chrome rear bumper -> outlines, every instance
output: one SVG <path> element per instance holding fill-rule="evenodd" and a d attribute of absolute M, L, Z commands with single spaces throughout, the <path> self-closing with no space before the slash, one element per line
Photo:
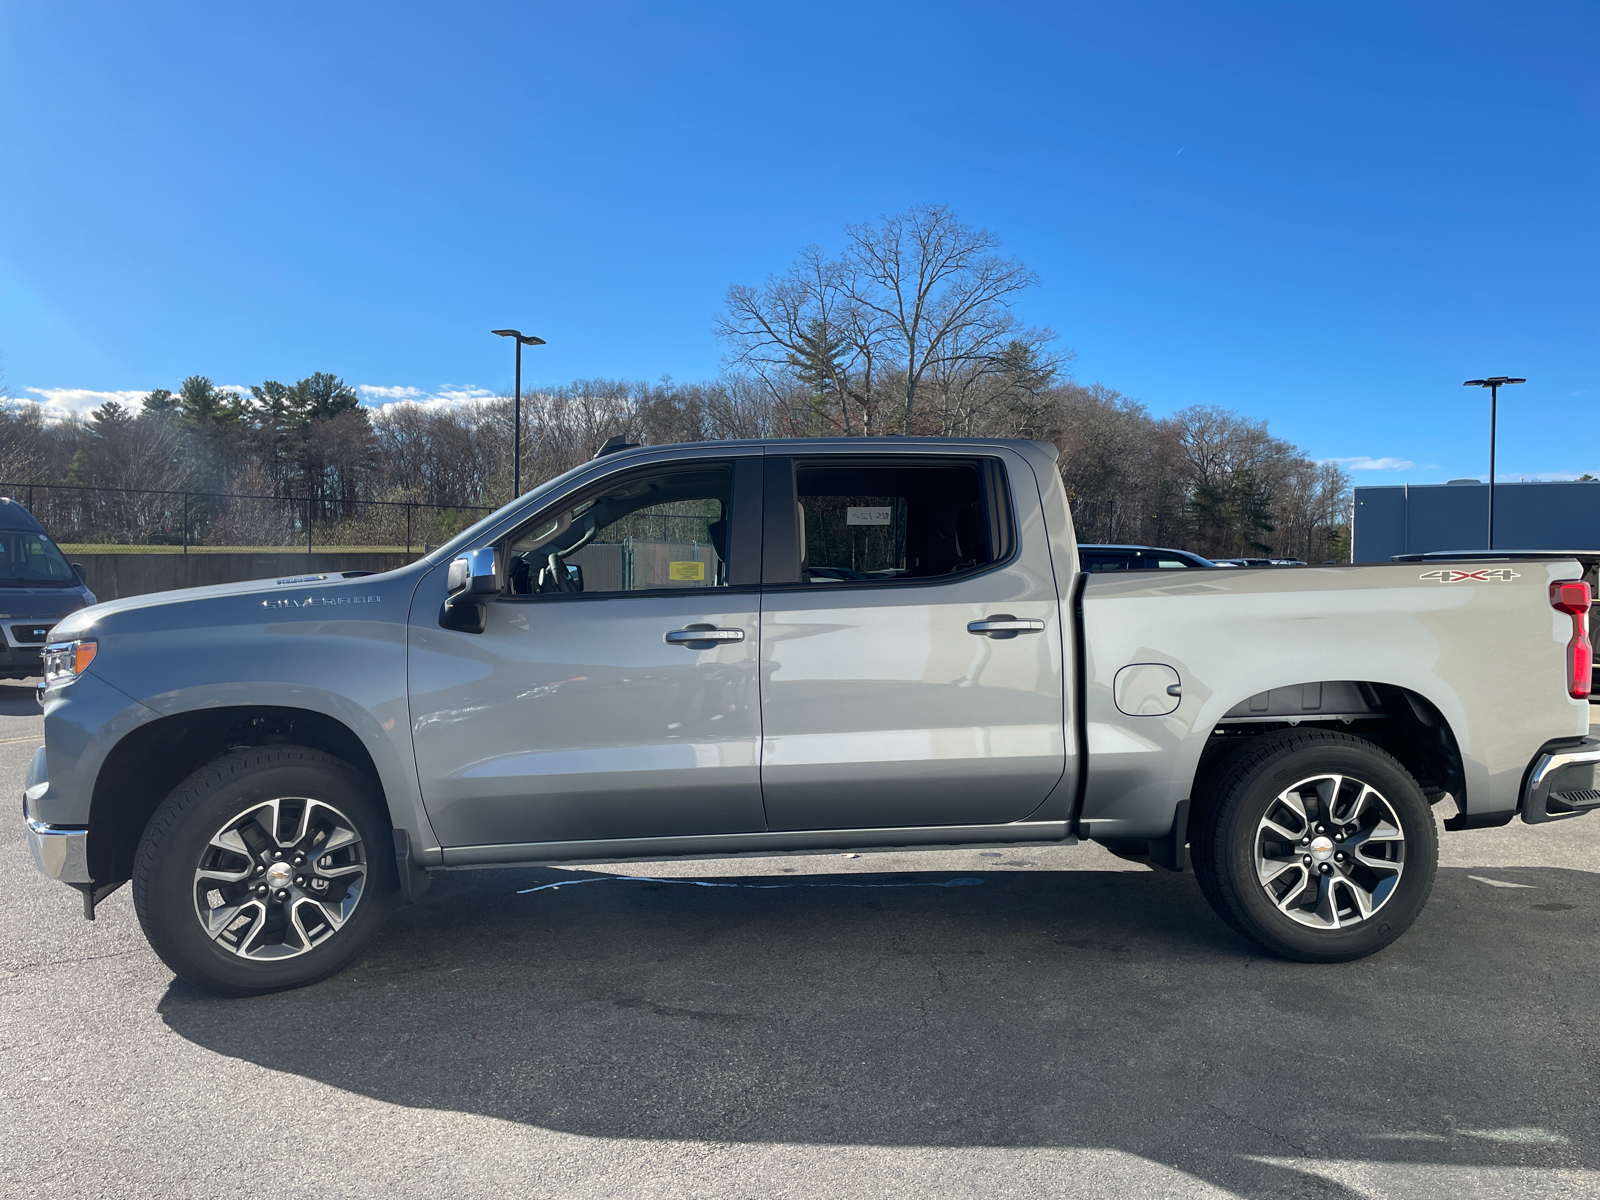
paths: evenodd
<path fill-rule="evenodd" d="M 1578 816 L 1600 806 L 1600 792 L 1594 789 L 1593 768 L 1600 763 L 1600 739 L 1586 737 L 1580 741 L 1554 747 L 1541 752 L 1533 761 L 1523 789 L 1521 804 L 1522 819 L 1527 823 L 1542 823 Z"/>

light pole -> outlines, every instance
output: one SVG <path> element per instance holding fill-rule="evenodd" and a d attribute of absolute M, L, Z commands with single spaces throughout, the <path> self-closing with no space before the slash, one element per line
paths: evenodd
<path fill-rule="evenodd" d="M 547 344 L 543 339 L 511 329 L 491 330 L 494 335 L 515 338 L 515 374 L 513 452 L 513 501 L 520 495 L 520 382 L 522 349 L 524 345 L 533 346 Z"/>
<path fill-rule="evenodd" d="M 1465 381 L 1463 386 L 1473 386 L 1486 387 L 1491 390 L 1491 414 L 1487 535 L 1487 548 L 1491 551 L 1494 547 L 1494 492 L 1497 397 L 1499 386 L 1526 383 L 1524 378 L 1500 377 L 1490 377 Z"/>

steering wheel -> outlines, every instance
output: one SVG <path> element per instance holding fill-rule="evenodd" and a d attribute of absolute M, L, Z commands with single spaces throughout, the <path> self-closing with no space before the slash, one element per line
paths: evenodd
<path fill-rule="evenodd" d="M 556 591 L 569 593 L 574 591 L 565 562 L 559 554 L 553 551 L 548 554 L 548 565 L 555 587 Z"/>

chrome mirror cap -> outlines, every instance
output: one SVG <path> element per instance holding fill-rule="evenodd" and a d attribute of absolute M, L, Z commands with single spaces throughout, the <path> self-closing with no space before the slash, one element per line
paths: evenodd
<path fill-rule="evenodd" d="M 447 573 L 447 591 L 452 596 L 485 594 L 497 591 L 498 587 L 494 548 L 487 547 L 470 551 L 452 561 Z"/>

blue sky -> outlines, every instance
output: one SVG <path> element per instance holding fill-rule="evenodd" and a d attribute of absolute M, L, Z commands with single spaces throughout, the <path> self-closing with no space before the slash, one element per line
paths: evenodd
<path fill-rule="evenodd" d="M 919 202 L 941 202 L 996 234 L 1043 277 L 1018 308 L 1077 352 L 1076 378 L 1107 383 L 1162 413 L 1194 403 L 1220 403 L 1262 418 L 1318 458 L 1393 460 L 1409 467 L 1357 472 L 1358 482 L 1425 482 L 1486 472 L 1487 397 L 1459 383 L 1481 373 L 1529 377 L 1501 398 L 1501 477 L 1600 472 L 1590 413 L 1600 390 L 1596 356 L 1600 202 L 1600 11 L 1591 4 L 845 4 L 773 5 L 43 4 L 0 1 L 0 354 L 12 393 L 63 407 L 93 403 L 91 392 L 142 392 L 197 372 L 234 385 L 330 370 L 361 386 L 434 396 L 510 389 L 510 347 L 487 330 L 513 324 L 549 339 L 525 361 L 525 386 L 584 377 L 702 379 L 720 370 L 713 323 L 730 282 L 758 283 L 810 242 L 837 249 L 844 225 Z"/>

